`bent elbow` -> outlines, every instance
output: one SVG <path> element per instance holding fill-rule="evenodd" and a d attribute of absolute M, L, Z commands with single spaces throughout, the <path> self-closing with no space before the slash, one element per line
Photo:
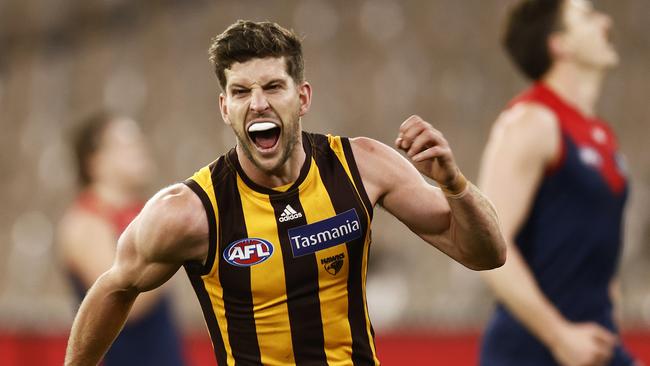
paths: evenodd
<path fill-rule="evenodd" d="M 461 263 L 471 270 L 482 271 L 499 268 L 505 264 L 507 256 L 507 252 L 505 242 L 500 242 L 489 250 L 482 253 L 476 253 Z"/>
<path fill-rule="evenodd" d="M 502 243 L 496 251 L 494 258 L 494 259 L 490 268 L 485 268 L 485 270 L 494 269 L 498 268 L 504 265 L 506 261 L 507 257 L 507 251 L 505 243 Z"/>

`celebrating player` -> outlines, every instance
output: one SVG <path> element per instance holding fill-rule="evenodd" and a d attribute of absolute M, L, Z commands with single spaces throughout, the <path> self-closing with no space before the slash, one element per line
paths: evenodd
<path fill-rule="evenodd" d="M 173 185 L 156 194 L 119 240 L 117 257 L 112 267 L 91 288 L 78 313 L 70 335 L 66 365 L 94 365 L 115 337 L 138 293 L 158 287 L 184 265 L 200 301 L 219 365 L 270 365 L 379 365 L 365 299 L 365 283 L 373 206 L 380 204 L 428 243 L 473 270 L 494 269 L 505 262 L 505 246 L 493 207 L 477 188 L 464 178 L 443 135 L 418 116 L 411 116 L 400 126 L 395 145 L 406 153 L 410 162 L 390 147 L 369 138 L 347 138 L 302 132 L 302 118 L 310 110 L 312 87 L 304 78 L 301 44 L 295 34 L 273 23 L 238 21 L 215 38 L 210 53 L 221 88 L 219 103 L 222 116 L 237 138 L 237 146 L 180 184 Z M 438 182 L 443 190 L 426 183 L 420 173 Z"/>

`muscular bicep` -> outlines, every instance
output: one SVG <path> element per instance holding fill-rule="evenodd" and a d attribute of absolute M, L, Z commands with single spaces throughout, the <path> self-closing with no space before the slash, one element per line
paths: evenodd
<path fill-rule="evenodd" d="M 112 269 L 123 285 L 141 292 L 156 288 L 168 280 L 186 260 L 200 260 L 207 254 L 208 238 L 207 220 L 200 200 L 186 187 L 182 185 L 175 185 L 160 192 L 150 200 L 140 214 L 127 228 L 118 241 L 117 254 Z"/>
<path fill-rule="evenodd" d="M 182 263 L 178 262 L 164 262 L 151 257 L 142 249 L 144 245 L 138 242 L 139 239 L 137 233 L 142 221 L 136 218 L 121 236 L 118 242 L 117 251 L 111 271 L 116 279 L 124 290 L 133 290 L 139 292 L 147 291 L 155 288 L 166 282 L 178 269 Z M 146 243 L 146 245 L 156 245 L 157 243 Z"/>
<path fill-rule="evenodd" d="M 427 183 L 413 165 L 393 149 L 376 141 L 366 138 L 351 139 L 353 149 L 364 185 L 373 204 L 378 203 L 415 233 L 420 236 L 435 235 L 442 233 L 448 229 L 450 223 L 448 203 L 439 189 Z"/>
<path fill-rule="evenodd" d="M 484 153 L 479 176 L 479 185 L 482 190 L 492 201 L 497 208 L 505 236 L 511 241 L 527 215 L 540 182 L 547 167 L 556 157 L 559 144 L 559 135 L 553 115 L 542 107 L 529 105 L 504 113 L 495 124 Z"/>

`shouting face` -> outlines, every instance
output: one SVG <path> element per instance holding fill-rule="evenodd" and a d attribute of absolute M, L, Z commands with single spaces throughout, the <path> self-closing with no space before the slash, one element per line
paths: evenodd
<path fill-rule="evenodd" d="M 311 98 L 311 86 L 306 82 L 296 83 L 286 71 L 286 62 L 283 57 L 277 58 L 257 58 L 241 63 L 235 63 L 225 71 L 226 79 L 226 91 L 220 95 L 220 106 L 223 119 L 233 129 L 238 141 L 238 148 L 256 168 L 267 174 L 273 174 L 281 170 L 294 151 L 301 137 L 301 117 L 308 111 Z"/>

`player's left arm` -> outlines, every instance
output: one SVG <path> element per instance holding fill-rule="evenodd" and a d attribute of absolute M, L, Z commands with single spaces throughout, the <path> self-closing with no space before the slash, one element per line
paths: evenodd
<path fill-rule="evenodd" d="M 442 134 L 418 116 L 412 116 L 401 125 L 396 143 L 396 147 L 406 152 L 409 161 L 391 148 L 377 141 L 367 138 L 352 139 L 351 144 L 366 191 L 373 204 L 378 203 L 423 239 L 466 267 L 476 270 L 484 270 L 499 267 L 505 262 L 506 249 L 495 209 L 487 198 L 472 184 L 465 180 L 456 163 L 448 143 Z M 426 182 L 421 174 L 435 180 L 443 189 L 438 188 Z"/>

